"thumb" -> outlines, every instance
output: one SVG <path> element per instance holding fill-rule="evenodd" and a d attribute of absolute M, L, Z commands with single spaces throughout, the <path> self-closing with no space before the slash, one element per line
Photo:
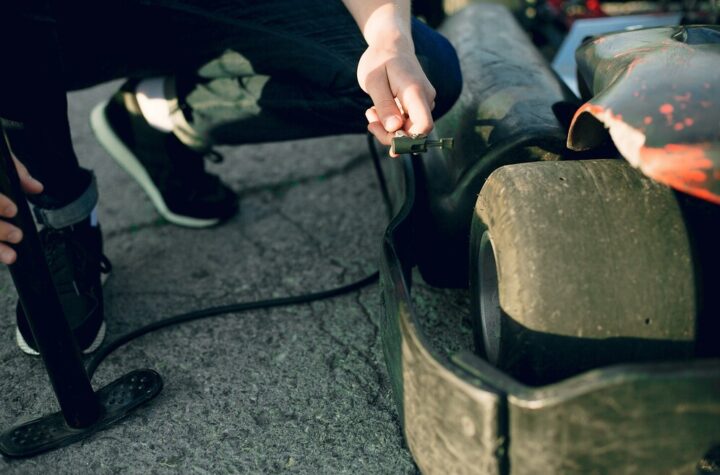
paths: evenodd
<path fill-rule="evenodd" d="M 24 192 L 31 194 L 38 194 L 42 192 L 44 188 L 41 182 L 40 182 L 31 176 L 27 169 L 17 158 L 13 157 L 13 158 L 20 181 L 21 187 Z"/>

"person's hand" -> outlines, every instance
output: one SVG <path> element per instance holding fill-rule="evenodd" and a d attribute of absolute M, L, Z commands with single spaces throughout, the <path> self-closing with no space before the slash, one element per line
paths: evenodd
<path fill-rule="evenodd" d="M 17 257 L 15 251 L 6 243 L 16 244 L 20 242 L 23 236 L 21 230 L 15 226 L 4 220 L 0 219 L 0 262 L 8 265 L 14 263 Z M 23 191 L 29 194 L 37 194 L 43 191 L 43 185 L 38 181 L 30 176 L 29 172 L 23 164 L 13 157 Z M 7 196 L 0 194 L 0 218 L 12 218 L 17 214 L 17 205 L 10 200 Z"/>
<path fill-rule="evenodd" d="M 402 130 L 409 135 L 429 133 L 434 128 L 431 112 L 434 107 L 435 91 L 423 71 L 414 53 L 411 41 L 401 39 L 381 46 L 369 46 L 359 61 L 357 73 L 360 86 L 371 98 L 374 105 L 365 112 L 368 123 L 368 129 L 383 145 L 390 145 L 396 131 Z"/>

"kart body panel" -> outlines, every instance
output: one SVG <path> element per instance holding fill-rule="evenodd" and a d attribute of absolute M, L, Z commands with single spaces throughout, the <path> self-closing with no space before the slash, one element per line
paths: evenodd
<path fill-rule="evenodd" d="M 585 91 L 593 97 L 576 112 L 569 134 L 568 146 L 575 150 L 589 149 L 606 140 L 608 130 L 613 141 L 624 158 L 650 178 L 684 192 L 715 203 L 720 203 L 720 66 L 720 27 L 704 26 L 680 26 L 656 28 L 605 35 L 586 42 L 577 50 L 578 74 Z"/>
<path fill-rule="evenodd" d="M 682 14 L 677 12 L 659 14 L 654 13 L 635 15 L 609 16 L 602 18 L 587 18 L 579 19 L 573 22 L 567 36 L 563 39 L 562 43 L 552 61 L 552 67 L 561 77 L 571 90 L 579 96 L 580 92 L 578 88 L 577 75 L 577 65 L 575 57 L 576 50 L 589 37 L 594 37 L 609 33 L 621 31 L 631 28 L 636 30 L 640 26 L 646 28 L 679 25 L 682 19 Z"/>

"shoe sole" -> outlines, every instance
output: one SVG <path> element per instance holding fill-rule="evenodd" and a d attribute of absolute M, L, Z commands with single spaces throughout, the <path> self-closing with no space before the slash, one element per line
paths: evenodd
<path fill-rule="evenodd" d="M 220 223 L 220 219 L 206 219 L 194 218 L 177 214 L 169 210 L 160 192 L 140 162 L 134 154 L 115 133 L 106 118 L 105 111 L 108 101 L 96 105 L 91 114 L 90 121 L 91 127 L 98 141 L 118 164 L 138 182 L 150 199 L 159 214 L 169 222 L 182 226 L 194 228 L 202 228 L 214 226 Z"/>
<path fill-rule="evenodd" d="M 106 335 L 106 323 L 103 321 L 99 330 L 95 338 L 89 347 L 81 351 L 84 354 L 89 354 L 97 350 L 102 344 Z M 18 327 L 16 326 L 15 336 L 17 345 L 23 353 L 33 356 L 40 356 L 39 352 L 31 347 L 26 341 L 22 335 Z M 109 273 L 101 275 L 101 283 L 103 286 L 109 277 Z"/>
<path fill-rule="evenodd" d="M 106 324 L 103 322 L 93 342 L 89 347 L 82 351 L 83 354 L 90 354 L 99 348 L 103 343 L 106 333 Z M 39 356 L 40 353 L 28 345 L 28 344 L 23 337 L 18 327 L 15 332 L 17 346 L 19 347 L 21 351 L 28 355 L 35 356 Z"/>

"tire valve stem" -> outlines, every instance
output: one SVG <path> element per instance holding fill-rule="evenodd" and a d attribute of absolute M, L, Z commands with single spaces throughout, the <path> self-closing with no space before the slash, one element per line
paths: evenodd
<path fill-rule="evenodd" d="M 417 154 L 427 152 L 428 148 L 438 148 L 448 150 L 453 148 L 454 142 L 454 138 L 442 138 L 438 140 L 429 140 L 425 134 L 408 135 L 401 131 L 398 131 L 392 141 L 390 153 L 399 155 L 408 153 Z"/>

